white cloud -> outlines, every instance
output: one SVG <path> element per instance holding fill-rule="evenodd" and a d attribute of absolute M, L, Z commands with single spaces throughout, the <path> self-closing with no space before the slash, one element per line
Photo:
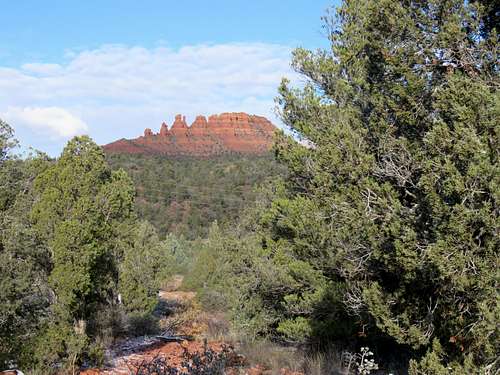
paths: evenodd
<path fill-rule="evenodd" d="M 294 79 L 290 66 L 290 48 L 286 46 L 260 43 L 232 43 L 224 44 L 183 46 L 180 50 L 163 47 L 149 49 L 119 45 L 109 45 L 96 49 L 70 53 L 66 52 L 63 62 L 52 64 L 34 62 L 25 64 L 18 68 L 0 67 L 0 113 L 12 112 L 16 114 L 11 121 L 14 127 L 28 126 L 64 137 L 70 134 L 86 129 L 86 123 L 90 134 L 100 143 L 106 143 L 122 137 L 134 137 L 142 133 L 145 127 L 156 129 L 163 120 L 171 123 L 176 113 L 183 113 L 192 121 L 197 114 L 209 114 L 227 111 L 242 111 L 264 115 L 277 122 L 273 115 L 274 100 L 280 80 L 284 76 Z M 37 147 L 37 138 L 21 140 Z M 39 119 L 32 118 L 36 112 Z M 58 150 L 63 145 L 59 141 Z M 47 121 L 42 127 L 41 121 Z"/>
<path fill-rule="evenodd" d="M 24 64 L 21 68 L 26 71 L 30 73 L 37 73 L 43 75 L 55 75 L 60 73 L 62 69 L 60 65 L 56 64 L 31 63 L 29 64 Z"/>
<path fill-rule="evenodd" d="M 49 136 L 55 138 L 62 138 L 66 139 L 72 136 L 84 133 L 88 130 L 87 124 L 63 108 L 55 107 L 9 107 L 6 112 L 0 114 L 3 118 L 12 123 L 18 123 L 34 130 L 38 133 L 48 133 Z"/>

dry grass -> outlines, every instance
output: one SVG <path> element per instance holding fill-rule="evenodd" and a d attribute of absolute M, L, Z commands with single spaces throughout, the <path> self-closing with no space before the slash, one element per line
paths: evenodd
<path fill-rule="evenodd" d="M 207 338 L 212 340 L 221 341 L 232 342 L 234 341 L 234 337 L 231 332 L 230 327 L 230 323 L 226 318 L 224 313 L 219 312 L 215 313 L 206 314 L 205 318 L 206 318 L 207 329 L 206 334 Z"/>
<path fill-rule="evenodd" d="M 305 360 L 303 364 L 303 370 L 305 374 L 316 375 L 347 375 L 348 373 L 342 366 L 341 356 L 338 351 L 333 348 L 320 353 L 311 354 L 306 356 Z"/>
<path fill-rule="evenodd" d="M 291 347 L 287 347 L 267 341 L 254 341 L 250 342 L 240 343 L 237 347 L 237 351 L 245 356 L 250 366 L 259 365 L 263 367 L 271 374 L 296 373 L 300 373 L 308 375 L 346 375 L 350 374 L 342 367 L 341 353 L 335 348 L 330 348 L 320 353 L 309 354 L 299 349 Z M 287 372 L 282 371 L 286 368 Z"/>
<path fill-rule="evenodd" d="M 182 284 L 184 279 L 184 275 L 174 275 L 174 276 L 164 282 L 161 288 L 162 291 L 166 291 L 168 292 L 178 290 Z"/>
<path fill-rule="evenodd" d="M 181 302 L 177 302 L 170 307 L 171 313 L 166 317 L 160 320 L 160 326 L 163 331 L 175 332 L 177 334 L 181 334 L 194 336 L 198 336 L 207 331 L 207 324 L 205 316 L 199 304 L 194 300 L 185 300 Z"/>
<path fill-rule="evenodd" d="M 250 365 L 260 365 L 273 374 L 280 374 L 281 369 L 287 369 L 295 372 L 301 372 L 303 368 L 304 358 L 302 354 L 296 348 L 285 347 L 266 341 L 254 341 L 241 343 L 237 347 L 238 352 L 244 355 Z"/>

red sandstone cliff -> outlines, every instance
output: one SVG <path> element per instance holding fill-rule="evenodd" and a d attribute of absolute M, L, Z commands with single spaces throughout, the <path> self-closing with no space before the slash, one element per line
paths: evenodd
<path fill-rule="evenodd" d="M 228 153 L 261 154 L 267 152 L 271 147 L 276 127 L 264 117 L 242 113 L 224 113 L 209 116 L 208 120 L 203 116 L 197 116 L 191 126 L 187 125 L 185 116 L 177 115 L 170 129 L 163 122 L 157 135 L 150 129 L 145 129 L 143 136 L 130 140 L 122 139 L 103 146 L 104 150 L 109 153 L 158 154 L 173 156 L 183 155 L 196 156 L 210 156 Z"/>

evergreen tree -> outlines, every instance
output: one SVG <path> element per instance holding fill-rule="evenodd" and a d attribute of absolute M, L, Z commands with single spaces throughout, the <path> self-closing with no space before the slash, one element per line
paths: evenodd
<path fill-rule="evenodd" d="M 245 208 L 255 200 L 255 187 L 269 177 L 283 174 L 284 168 L 274 160 L 273 155 L 270 153 L 262 156 L 240 155 L 227 155 L 206 159 L 182 157 L 176 158 L 167 158 L 160 156 L 153 156 L 118 154 L 107 155 L 108 162 L 113 169 L 124 168 L 134 181 L 137 192 L 135 203 L 137 215 L 154 225 L 161 239 L 171 234 L 191 240 L 206 237 L 211 223 L 217 220 L 222 225 L 235 222 Z"/>
<path fill-rule="evenodd" d="M 141 222 L 135 229 L 134 242 L 126 251 L 120 266 L 120 291 L 124 305 L 129 312 L 140 315 L 150 315 L 158 301 L 158 292 L 162 283 L 171 275 L 173 263 L 169 252 L 159 240 L 155 228 L 147 222 Z"/>
<path fill-rule="evenodd" d="M 277 330 L 295 339 L 326 335 L 325 321 L 334 324 L 340 308 L 355 317 L 357 332 L 369 339 L 393 343 L 412 350 L 414 356 L 429 350 L 422 363 L 412 362 L 413 373 L 439 373 L 446 362 L 458 373 L 480 366 L 497 366 L 499 309 L 498 304 L 500 169 L 499 160 L 500 106 L 497 30 L 491 22 L 499 14 L 488 3 L 463 1 L 349 0 L 342 3 L 335 16 L 324 18 L 332 49 L 313 52 L 301 48 L 294 52 L 293 67 L 308 80 L 302 89 L 293 89 L 285 79 L 281 86 L 278 101 L 284 121 L 303 143 L 282 136 L 276 148 L 277 156 L 288 167 L 289 175 L 270 207 L 261 217 L 267 259 L 286 268 L 289 279 L 276 294 L 260 296 L 267 305 L 274 304 L 281 317 Z"/>
<path fill-rule="evenodd" d="M 12 203 L 14 198 L 18 191 L 17 181 L 20 181 L 19 177 L 18 158 L 12 153 L 17 145 L 17 141 L 13 138 L 14 132 L 12 128 L 7 123 L 0 119 L 0 211 L 5 211 Z"/>
<path fill-rule="evenodd" d="M 31 188 L 34 178 L 48 166 L 47 158 L 42 155 L 34 155 L 22 160 L 13 152 L 17 143 L 13 138 L 13 130 L 5 123 L 0 121 L 0 262 L 0 273 L 2 277 L 0 281 L 0 368 L 4 368 L 13 363 L 23 366 L 28 366 L 32 364 L 34 342 L 39 328 L 49 315 L 50 292 L 47 281 L 50 261 L 47 250 L 32 231 L 29 213 L 34 200 Z"/>
<path fill-rule="evenodd" d="M 38 353 L 41 361 L 49 365 L 68 358 L 71 365 L 75 365 L 89 343 L 89 327 L 99 310 L 116 301 L 118 278 L 118 262 L 123 256 L 123 249 L 130 245 L 132 228 L 134 223 L 133 204 L 134 189 L 131 181 L 123 171 L 112 172 L 107 165 L 103 152 L 89 137 L 76 137 L 68 143 L 58 161 L 36 178 L 34 187 L 37 198 L 31 212 L 34 228 L 47 245 L 50 252 L 52 265 L 49 278 L 49 282 L 55 294 L 55 300 L 52 305 L 53 319 L 46 327 Z"/>
<path fill-rule="evenodd" d="M 139 318 L 146 322 L 152 320 L 151 313 L 157 302 L 157 293 L 161 283 L 175 272 L 175 266 L 186 267 L 187 257 L 185 241 L 169 236 L 164 242 L 160 242 L 153 227 L 146 222 L 138 223 L 133 210 L 134 186 L 123 170 L 112 171 L 107 164 L 102 150 L 89 137 L 77 137 L 69 142 L 59 159 L 52 161 L 42 154 L 36 154 L 22 159 L 14 154 L 17 143 L 13 138 L 13 130 L 5 122 L 0 122 L 0 271 L 0 368 L 16 365 L 26 368 L 34 367 L 49 373 L 62 365 L 75 369 L 85 360 L 98 361 L 102 353 L 102 335 L 124 333 L 123 312 L 132 324 Z M 123 293 L 124 305 L 117 305 L 119 292 Z"/>

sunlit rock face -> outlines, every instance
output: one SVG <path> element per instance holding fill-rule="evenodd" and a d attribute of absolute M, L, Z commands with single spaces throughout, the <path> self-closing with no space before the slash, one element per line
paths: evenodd
<path fill-rule="evenodd" d="M 268 152 L 272 145 L 276 127 L 265 117 L 234 112 L 208 116 L 208 120 L 205 116 L 198 116 L 190 126 L 186 125 L 186 116 L 176 115 L 170 130 L 165 122 L 161 124 L 159 133 L 155 133 L 150 129 L 146 129 L 143 136 L 130 140 L 122 139 L 103 146 L 104 150 L 109 153 L 123 153 L 180 156 L 195 156 L 202 157 L 218 155 L 228 153 L 253 154 L 262 154 Z"/>

